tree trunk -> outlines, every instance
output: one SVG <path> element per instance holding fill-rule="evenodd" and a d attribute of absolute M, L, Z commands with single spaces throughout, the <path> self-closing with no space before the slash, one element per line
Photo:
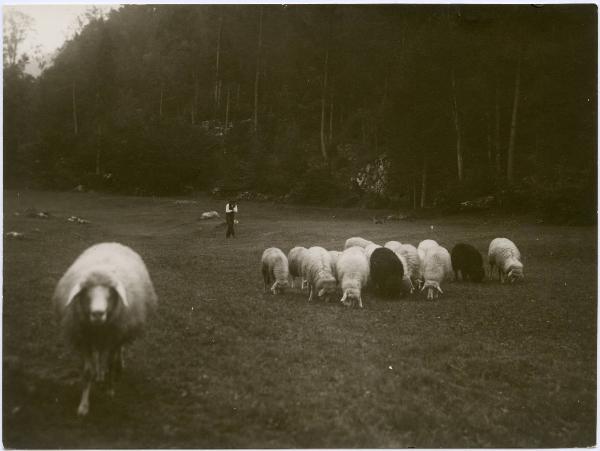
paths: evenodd
<path fill-rule="evenodd" d="M 421 195 L 420 204 L 420 208 L 424 208 L 426 204 L 427 184 L 427 173 L 428 165 L 427 156 L 425 155 L 424 154 L 423 159 L 422 178 Z"/>
<path fill-rule="evenodd" d="M 498 89 L 496 85 L 495 96 L 495 135 L 494 139 L 495 149 L 495 167 L 496 177 L 500 178 L 502 173 L 501 168 L 501 157 L 500 134 L 500 111 L 498 93 Z"/>
<path fill-rule="evenodd" d="M 192 120 L 192 125 L 196 125 L 197 111 L 199 96 L 198 75 L 198 73 L 194 71 L 194 98 L 191 112 Z"/>
<path fill-rule="evenodd" d="M 78 133 L 78 123 L 77 116 L 76 101 L 75 88 L 75 84 L 73 81 L 72 86 L 72 100 L 73 120 L 74 134 L 77 135 Z"/>
<path fill-rule="evenodd" d="M 95 173 L 98 177 L 100 174 L 100 160 L 101 156 L 102 138 L 102 132 L 101 125 L 98 125 L 97 128 L 98 140 L 97 145 L 96 158 L 96 162 Z"/>
<path fill-rule="evenodd" d="M 164 87 L 164 83 L 161 82 L 160 91 L 159 113 L 159 119 L 162 119 L 163 113 L 163 105 Z"/>
<path fill-rule="evenodd" d="M 451 70 L 452 92 L 452 98 L 453 112 L 454 124 L 456 136 L 456 147 L 457 169 L 458 180 L 461 184 L 463 180 L 463 154 L 461 142 L 461 135 L 459 118 L 459 114 L 457 106 L 457 97 L 456 80 L 454 66 Z"/>
<path fill-rule="evenodd" d="M 334 110 L 333 93 L 330 97 L 329 119 L 329 131 L 328 144 L 331 145 L 333 138 L 333 128 Z"/>
<path fill-rule="evenodd" d="M 226 135 L 228 131 L 229 118 L 230 104 L 230 88 L 228 85 L 227 89 L 226 106 L 225 123 L 225 127 L 224 134 Z"/>
<path fill-rule="evenodd" d="M 258 112 L 259 90 L 260 72 L 260 68 L 262 45 L 262 33 L 263 11 L 262 5 L 260 8 L 259 19 L 258 42 L 257 48 L 256 65 L 255 79 L 254 90 L 254 110 L 253 119 L 254 133 L 257 134 L 258 128 Z"/>
<path fill-rule="evenodd" d="M 515 89 L 513 103 L 511 123 L 510 136 L 507 157 L 507 182 L 510 187 L 514 180 L 514 148 L 516 132 L 518 108 L 520 95 L 521 66 L 522 52 L 520 49 L 519 51 L 515 81 Z"/>
<path fill-rule="evenodd" d="M 328 154 L 325 133 L 326 102 L 327 90 L 328 66 L 328 58 L 329 52 L 327 49 L 325 55 L 323 82 L 322 88 L 321 111 L 321 127 L 320 131 L 321 151 L 323 158 L 326 163 L 328 160 Z"/>
<path fill-rule="evenodd" d="M 236 100 L 235 104 L 236 112 L 239 108 L 239 106 L 240 94 L 241 84 L 239 83 L 237 84 L 236 95 Z"/>
<path fill-rule="evenodd" d="M 488 169 L 493 172 L 493 168 L 492 145 L 492 138 L 491 121 L 489 112 L 487 112 L 486 115 L 487 138 L 487 151 Z"/>
<path fill-rule="evenodd" d="M 215 115 L 218 110 L 220 102 L 219 84 L 220 70 L 220 61 L 221 43 L 223 24 L 223 18 L 222 15 L 219 19 L 219 27 L 217 43 L 216 56 L 215 76 L 214 97 L 214 105 Z"/>

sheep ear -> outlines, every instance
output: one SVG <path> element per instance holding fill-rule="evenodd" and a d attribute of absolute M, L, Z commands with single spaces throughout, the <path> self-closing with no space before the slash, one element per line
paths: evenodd
<path fill-rule="evenodd" d="M 125 289 L 122 283 L 121 282 L 117 282 L 114 288 L 121 299 L 125 307 L 129 307 L 128 299 L 127 298 Z"/>
<path fill-rule="evenodd" d="M 82 290 L 82 286 L 81 282 L 77 282 L 70 291 L 65 306 L 66 308 Z"/>
<path fill-rule="evenodd" d="M 340 302 L 344 303 L 347 298 L 347 292 L 344 292 L 343 296 L 340 301 Z"/>
<path fill-rule="evenodd" d="M 318 293 L 318 297 L 322 297 L 324 295 L 325 291 L 325 289 L 323 288 L 321 289 L 320 289 Z"/>
<path fill-rule="evenodd" d="M 441 287 L 438 286 L 436 287 L 437 289 L 440 293 L 441 294 L 443 294 L 443 292 L 441 288 Z"/>

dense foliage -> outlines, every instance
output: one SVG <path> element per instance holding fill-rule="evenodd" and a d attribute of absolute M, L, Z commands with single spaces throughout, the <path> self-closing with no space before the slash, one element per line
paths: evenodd
<path fill-rule="evenodd" d="M 4 155 L 6 184 L 57 188 L 88 187 L 143 194 L 170 194 L 195 189 L 260 192 L 302 202 L 386 205 L 410 207 L 441 205 L 490 194 L 513 201 L 504 204 L 538 208 L 548 217 L 587 215 L 595 219 L 596 179 L 597 34 L 595 5 L 499 5 L 282 5 L 126 5 L 106 16 L 89 15 L 87 24 L 63 46 L 50 67 L 36 80 L 23 73 L 23 65 L 4 59 Z M 356 179 L 366 166 L 377 169 L 376 161 L 386 163 L 382 179 L 360 185 Z"/>

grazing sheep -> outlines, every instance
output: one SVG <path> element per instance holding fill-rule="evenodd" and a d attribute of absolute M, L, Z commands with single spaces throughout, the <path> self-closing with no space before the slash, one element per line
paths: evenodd
<path fill-rule="evenodd" d="M 337 270 L 336 265 L 338 260 L 342 253 L 343 252 L 337 251 L 328 251 L 329 254 L 331 258 L 331 270 L 334 277 L 337 281 L 339 281 L 337 273 Z"/>
<path fill-rule="evenodd" d="M 458 273 L 460 272 L 463 281 L 468 280 L 475 282 L 480 282 L 483 280 L 485 273 L 483 265 L 483 259 L 479 251 L 471 245 L 463 243 L 459 243 L 452 248 L 451 257 L 452 265 L 456 280 L 458 280 Z"/>
<path fill-rule="evenodd" d="M 521 255 L 517 247 L 511 240 L 504 238 L 497 238 L 492 240 L 489 247 L 488 256 L 490 267 L 490 279 L 493 278 L 494 267 L 498 267 L 499 278 L 502 284 L 508 276 L 510 283 L 524 279 L 523 266 L 521 259 Z"/>
<path fill-rule="evenodd" d="M 272 247 L 267 249 L 262 253 L 261 266 L 264 284 L 264 291 L 266 292 L 269 286 L 273 283 L 269 290 L 274 294 L 281 293 L 288 287 L 289 270 L 288 267 L 288 260 L 284 253 L 278 248 Z"/>
<path fill-rule="evenodd" d="M 368 245 L 373 244 L 371 241 L 364 239 L 360 237 L 354 237 L 347 239 L 345 243 L 344 249 L 347 249 L 351 247 L 356 246 L 363 248 L 366 248 Z"/>
<path fill-rule="evenodd" d="M 420 291 L 427 290 L 427 300 L 432 300 L 437 299 L 438 295 L 443 293 L 441 287 L 441 283 L 451 276 L 452 270 L 451 257 L 447 250 L 443 247 L 438 245 L 434 247 L 430 247 L 424 257 L 422 267 L 422 271 L 424 279 L 424 285 Z"/>
<path fill-rule="evenodd" d="M 292 288 L 294 288 L 294 283 L 296 278 L 301 278 L 301 288 L 304 288 L 304 277 L 302 273 L 302 263 L 304 256 L 307 251 L 306 247 L 298 246 L 293 248 L 292 248 L 288 254 L 288 261 L 289 273 L 291 277 L 292 283 Z"/>
<path fill-rule="evenodd" d="M 121 372 L 123 365 L 122 347 L 132 341 L 141 333 L 145 325 L 147 313 L 156 307 L 157 297 L 146 267 L 140 256 L 130 248 L 117 243 L 100 243 L 85 250 L 69 268 L 57 284 L 53 297 L 53 303 L 60 319 L 61 327 L 69 344 L 83 356 L 83 378 L 84 386 L 77 414 L 84 417 L 89 412 L 89 397 L 93 380 L 103 382 L 108 375 L 108 394 L 114 396 L 114 383 Z"/>
<path fill-rule="evenodd" d="M 327 251 L 323 248 L 318 246 L 314 246 L 309 248 L 303 261 L 302 270 L 304 277 L 307 279 L 309 288 L 309 296 L 308 301 L 313 302 L 315 295 L 319 298 L 323 298 L 328 302 L 335 294 L 337 290 L 337 283 L 331 271 L 331 257 Z"/>
<path fill-rule="evenodd" d="M 379 248 L 381 248 L 383 247 L 379 245 L 374 243 L 371 243 L 364 248 L 364 251 L 368 261 L 370 262 L 371 257 L 374 251 Z"/>
<path fill-rule="evenodd" d="M 343 294 L 340 302 L 349 307 L 357 305 L 361 308 L 363 308 L 361 297 L 361 290 L 367 284 L 369 276 L 369 264 L 362 248 L 357 246 L 346 248 L 337 261 L 337 272 Z"/>
<path fill-rule="evenodd" d="M 420 280 L 420 267 L 418 253 L 417 248 L 409 244 L 402 244 L 397 253 L 399 256 L 403 256 L 406 263 L 404 267 L 405 271 L 405 276 L 406 274 L 410 280 L 414 291 L 415 285 L 419 290 L 421 281 Z"/>
<path fill-rule="evenodd" d="M 418 253 L 418 256 L 421 263 L 423 262 L 425 255 L 429 249 L 439 246 L 439 244 L 434 240 L 428 239 L 420 242 L 417 249 Z"/>
<path fill-rule="evenodd" d="M 370 280 L 375 289 L 376 293 L 380 294 L 386 297 L 390 297 L 399 295 L 402 289 L 402 285 L 404 274 L 404 269 L 400 260 L 396 254 L 390 249 L 383 247 L 379 247 L 374 249 L 369 260 Z"/>
<path fill-rule="evenodd" d="M 402 245 L 402 243 L 398 241 L 389 241 L 384 244 L 384 247 L 388 248 L 397 253 L 398 253 L 398 251 Z"/>
<path fill-rule="evenodd" d="M 202 213 L 200 219 L 204 220 L 208 219 L 219 218 L 220 216 L 218 212 L 214 211 L 208 211 Z"/>

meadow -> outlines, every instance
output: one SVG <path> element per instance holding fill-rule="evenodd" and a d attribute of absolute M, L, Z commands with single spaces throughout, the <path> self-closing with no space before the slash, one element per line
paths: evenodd
<path fill-rule="evenodd" d="M 3 446 L 11 448 L 229 448 L 584 447 L 596 444 L 597 228 L 540 225 L 525 217 L 495 216 L 464 216 L 373 224 L 369 219 L 373 212 L 351 209 L 334 209 L 241 202 L 236 239 L 227 240 L 219 220 L 199 221 L 202 211 L 224 209 L 225 201 L 208 198 L 148 198 L 72 192 L 4 191 L 3 304 Z M 448 248 L 465 240 L 485 254 L 490 240 L 501 235 L 513 239 L 523 254 L 526 281 L 511 286 L 488 280 L 481 284 L 445 283 L 442 299 L 428 303 L 421 294 L 390 301 L 380 300 L 368 291 L 363 295 L 364 309 L 347 309 L 336 303 L 307 303 L 307 294 L 294 289 L 279 297 L 264 293 L 259 262 L 264 248 L 277 245 L 286 252 L 295 245 L 340 249 L 350 236 L 361 236 L 380 243 L 393 239 L 414 244 L 431 237 Z M 149 320 L 147 334 L 127 349 L 125 371 L 112 401 L 100 390 L 93 391 L 89 416 L 82 420 L 75 415 L 80 394 L 79 361 L 62 342 L 50 300 L 55 284 L 74 259 L 89 245 L 112 240 L 131 246 L 145 259 L 159 297 L 159 309 Z M 49 218 L 29 217 L 27 209 L 50 212 Z M 72 214 L 90 221 L 87 225 L 66 221 Z M 5 236 L 11 230 L 25 233 L 21 240 Z"/>

